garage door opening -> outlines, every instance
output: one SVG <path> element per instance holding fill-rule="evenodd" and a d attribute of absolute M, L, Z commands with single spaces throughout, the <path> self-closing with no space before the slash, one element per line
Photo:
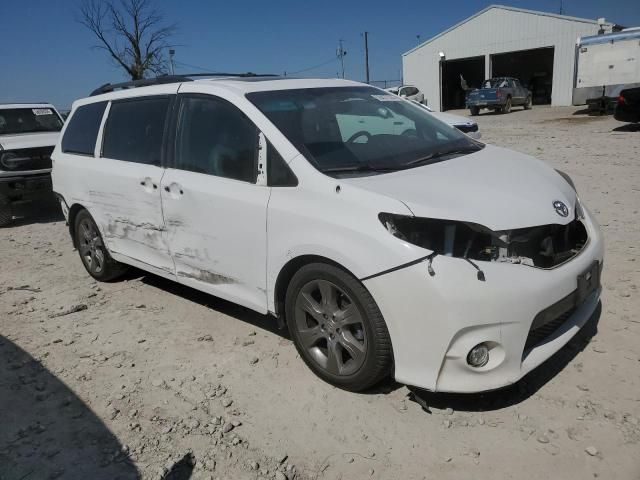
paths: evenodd
<path fill-rule="evenodd" d="M 493 77 L 498 77 L 505 76 L 518 78 L 525 87 L 532 91 L 532 100 L 534 105 L 551 104 L 553 73 L 554 47 L 545 47 L 536 49 L 517 51 L 500 54 L 491 55 L 491 71 Z"/>
<path fill-rule="evenodd" d="M 460 109 L 465 108 L 466 89 L 471 88 L 479 88 L 485 77 L 485 60 L 484 56 L 478 56 L 469 58 L 443 61 L 441 67 L 441 110 Z"/>

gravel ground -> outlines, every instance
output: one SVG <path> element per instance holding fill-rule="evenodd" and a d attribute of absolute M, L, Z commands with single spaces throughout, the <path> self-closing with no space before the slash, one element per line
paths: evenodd
<path fill-rule="evenodd" d="M 583 200 L 601 222 L 607 241 L 602 306 L 582 332 L 548 362 L 512 388 L 482 395 L 428 394 L 390 381 L 365 394 L 346 393 L 321 382 L 303 365 L 287 335 L 277 330 L 275 320 L 141 272 L 134 272 L 123 281 L 99 285 L 88 277 L 71 245 L 64 222 L 56 211 L 37 206 L 10 228 L 0 229 L 0 479 L 230 478 L 237 479 L 422 479 L 487 478 L 640 479 L 640 305 L 639 284 L 640 131 L 607 118 L 575 114 L 576 108 L 539 108 L 505 115 L 484 114 L 477 118 L 485 141 L 537 156 L 572 175 Z"/>

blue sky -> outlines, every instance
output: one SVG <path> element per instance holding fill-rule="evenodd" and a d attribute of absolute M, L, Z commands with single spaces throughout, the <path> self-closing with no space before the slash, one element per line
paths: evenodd
<path fill-rule="evenodd" d="M 473 0 L 451 2 L 416 0 L 412 2 L 400 1 L 358 0 L 344 1 L 275 0 L 271 1 L 157 0 L 157 5 L 171 21 L 179 22 L 180 29 L 175 38 L 178 65 L 177 73 L 198 70 L 185 64 L 219 71 L 294 72 L 325 63 L 322 67 L 306 71 L 298 76 L 337 76 L 339 69 L 335 54 L 339 39 L 344 39 L 347 78 L 364 79 L 364 52 L 362 31 L 369 31 L 371 79 L 375 80 L 398 79 L 401 74 L 401 54 L 417 44 L 416 34 L 424 40 L 482 9 L 493 2 Z M 0 0 L 0 16 L 2 23 L 0 49 L 0 101 L 51 101 L 59 108 L 68 108 L 74 99 L 85 96 L 94 88 L 104 83 L 124 80 L 125 76 L 102 51 L 90 48 L 95 43 L 90 33 L 76 21 L 79 0 Z M 564 0 L 564 10 L 567 15 L 594 19 L 600 17 L 629 26 L 640 26 L 640 0 Z M 503 2 L 509 5 L 543 11 L 558 12 L 560 0 L 518 1 Z"/>

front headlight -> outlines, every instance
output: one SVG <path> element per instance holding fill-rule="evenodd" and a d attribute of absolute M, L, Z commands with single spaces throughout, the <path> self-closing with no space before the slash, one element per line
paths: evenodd
<path fill-rule="evenodd" d="M 476 256 L 486 245 L 490 246 L 495 243 L 497 239 L 492 239 L 491 231 L 480 225 L 456 221 L 416 217 L 386 213 L 379 213 L 379 220 L 391 234 L 400 239 L 415 245 L 443 255 L 458 257 L 467 257 L 472 251 Z M 492 248 L 485 250 L 486 259 L 490 260 L 494 253 Z"/>

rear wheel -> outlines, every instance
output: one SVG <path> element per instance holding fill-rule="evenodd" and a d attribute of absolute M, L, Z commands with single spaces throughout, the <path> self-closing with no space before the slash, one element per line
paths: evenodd
<path fill-rule="evenodd" d="M 470 112 L 472 116 L 476 116 L 479 115 L 480 109 L 479 107 L 470 107 Z"/>
<path fill-rule="evenodd" d="M 531 109 L 532 105 L 532 100 L 530 96 L 526 99 L 524 106 L 524 109 L 527 110 Z"/>
<path fill-rule="evenodd" d="M 312 371 L 329 383 L 351 391 L 360 391 L 370 387 L 389 374 L 392 363 L 391 341 L 383 317 L 374 300 L 364 286 L 354 277 L 337 267 L 328 264 L 317 263 L 304 266 L 293 276 L 286 294 L 286 318 L 291 336 L 300 355 Z"/>
<path fill-rule="evenodd" d="M 87 210 L 82 210 L 77 215 L 75 221 L 75 242 L 82 261 L 85 268 L 90 275 L 97 280 L 102 281 L 109 281 L 115 279 L 123 274 L 127 270 L 127 266 L 112 259 L 105 245 L 95 222 Z"/>
<path fill-rule="evenodd" d="M 4 196 L 0 196 L 0 227 L 8 226 L 12 222 L 13 218 L 13 214 L 11 202 L 8 198 Z"/>
<path fill-rule="evenodd" d="M 510 97 L 508 97 L 505 104 L 502 108 L 502 113 L 510 113 L 511 111 L 512 105 L 512 101 Z"/>

